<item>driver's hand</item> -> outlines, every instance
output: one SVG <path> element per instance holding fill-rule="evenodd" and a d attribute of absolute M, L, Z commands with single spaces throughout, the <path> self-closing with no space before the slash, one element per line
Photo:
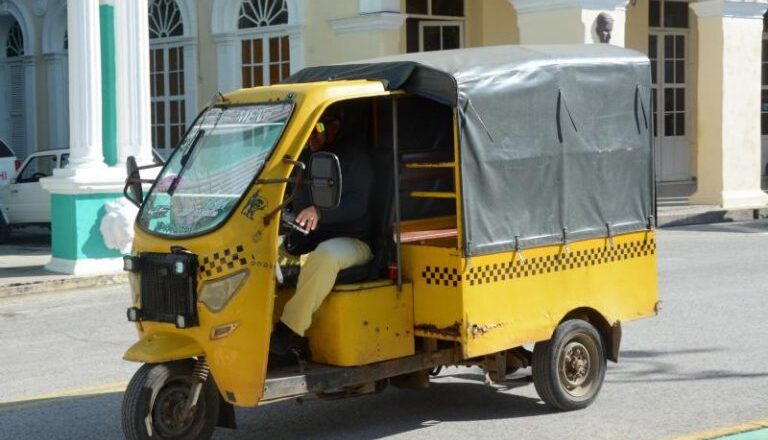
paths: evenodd
<path fill-rule="evenodd" d="M 296 217 L 295 222 L 305 229 L 310 231 L 314 231 L 317 227 L 319 219 L 319 214 L 317 210 L 314 206 L 309 206 L 300 212 Z"/>

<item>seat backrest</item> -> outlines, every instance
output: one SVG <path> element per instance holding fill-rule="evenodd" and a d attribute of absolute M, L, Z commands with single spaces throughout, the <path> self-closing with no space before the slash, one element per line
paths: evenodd
<path fill-rule="evenodd" d="M 392 238 L 394 183 L 393 153 L 389 148 L 372 149 L 371 156 L 374 169 L 374 185 L 371 195 L 370 205 L 371 230 L 372 234 L 371 243 L 371 248 L 374 258 L 369 265 L 369 279 L 376 279 L 381 277 L 385 271 L 389 263 L 393 245 Z"/>

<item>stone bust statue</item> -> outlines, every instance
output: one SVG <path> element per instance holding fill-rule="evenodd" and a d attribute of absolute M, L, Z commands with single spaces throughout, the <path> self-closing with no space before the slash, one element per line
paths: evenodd
<path fill-rule="evenodd" d="M 611 38 L 611 34 L 613 30 L 614 19 L 608 14 L 603 12 L 597 16 L 596 21 L 596 32 L 598 39 L 600 43 L 610 43 Z"/>

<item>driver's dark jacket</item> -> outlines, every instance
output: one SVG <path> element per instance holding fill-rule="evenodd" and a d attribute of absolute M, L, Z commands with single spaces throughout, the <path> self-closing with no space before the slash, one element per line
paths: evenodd
<path fill-rule="evenodd" d="M 307 236 L 295 231 L 290 232 L 286 248 L 289 252 L 296 255 L 307 253 L 313 250 L 318 244 L 331 238 L 344 237 L 356 238 L 369 244 L 371 232 L 370 206 L 371 193 L 374 182 L 373 166 L 369 155 L 364 147 L 349 146 L 333 146 L 324 150 L 336 154 L 339 158 L 342 174 L 342 191 L 340 205 L 334 209 L 319 209 L 319 220 L 317 228 Z M 292 211 L 296 215 L 311 204 L 309 187 L 305 185 L 298 190 L 295 200 L 292 204 Z M 299 159 L 309 164 L 309 153 L 306 149 Z"/>

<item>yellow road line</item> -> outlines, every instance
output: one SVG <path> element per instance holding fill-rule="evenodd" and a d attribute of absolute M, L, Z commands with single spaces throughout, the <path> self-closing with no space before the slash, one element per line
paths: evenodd
<path fill-rule="evenodd" d="M 128 382 L 124 381 L 120 381 L 93 386 L 62 390 L 50 393 L 35 395 L 18 399 L 4 401 L 0 401 L 0 409 L 21 404 L 39 401 L 56 399 L 70 397 L 78 397 L 105 394 L 124 391 Z"/>
<path fill-rule="evenodd" d="M 764 428 L 768 428 L 768 419 L 762 419 L 764 420 L 759 420 L 722 428 L 717 428 L 710 430 L 675 438 L 674 440 L 711 440 L 720 437 L 752 431 Z"/>

